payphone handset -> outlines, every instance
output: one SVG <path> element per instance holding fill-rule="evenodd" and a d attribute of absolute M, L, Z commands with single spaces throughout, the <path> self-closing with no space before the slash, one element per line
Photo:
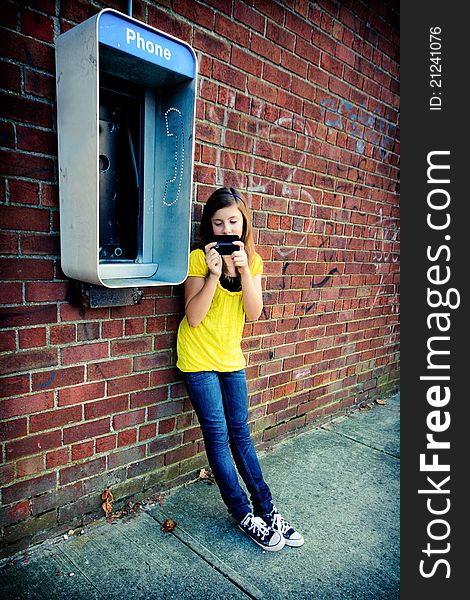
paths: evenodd
<path fill-rule="evenodd" d="M 174 172 L 170 172 L 170 177 L 166 179 L 163 203 L 169 206 L 177 202 L 181 192 L 184 169 L 185 154 L 184 141 L 184 133 L 183 122 L 180 110 L 173 107 L 165 111 L 165 125 L 167 137 L 172 139 L 169 141 L 170 147 L 170 154 L 174 159 Z M 174 152 L 172 152 L 171 144 L 174 144 Z"/>
<path fill-rule="evenodd" d="M 69 277 L 109 287 L 123 287 L 180 284 L 187 276 L 189 249 L 197 62 L 193 50 L 185 43 L 111 9 L 105 9 L 93 17 L 58 37 L 56 50 L 57 78 L 62 269 Z"/>

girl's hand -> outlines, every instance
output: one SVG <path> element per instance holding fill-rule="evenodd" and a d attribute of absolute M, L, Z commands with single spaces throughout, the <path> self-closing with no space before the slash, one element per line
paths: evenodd
<path fill-rule="evenodd" d="M 234 245 L 239 245 L 240 249 L 232 253 L 231 257 L 234 265 L 238 270 L 240 274 L 250 272 L 249 270 L 248 257 L 244 248 L 244 243 L 241 241 L 233 241 Z"/>
<path fill-rule="evenodd" d="M 214 248 L 217 242 L 211 242 L 205 246 L 204 250 L 206 255 L 206 263 L 209 269 L 210 274 L 220 278 L 222 271 L 222 258 L 218 252 Z"/>

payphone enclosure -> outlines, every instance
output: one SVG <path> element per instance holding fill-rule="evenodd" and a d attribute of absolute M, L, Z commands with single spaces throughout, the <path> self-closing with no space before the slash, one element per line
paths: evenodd
<path fill-rule="evenodd" d="M 107 9 L 59 36 L 56 43 L 61 255 L 62 271 L 71 278 L 107 287 L 126 287 L 179 284 L 187 277 L 190 237 L 197 62 L 195 54 L 189 45 L 117 11 Z"/>

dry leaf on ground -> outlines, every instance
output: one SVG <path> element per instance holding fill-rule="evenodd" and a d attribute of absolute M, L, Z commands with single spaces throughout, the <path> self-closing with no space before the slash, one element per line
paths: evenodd
<path fill-rule="evenodd" d="M 106 488 L 106 490 L 102 493 L 101 497 L 102 501 L 103 499 L 102 508 L 105 513 L 105 516 L 108 517 L 110 516 L 113 510 L 112 503 L 114 499 L 112 494 L 109 489 L 110 488 Z"/>
<path fill-rule="evenodd" d="M 202 468 L 199 473 L 198 477 L 185 483 L 185 487 L 201 481 L 205 481 L 207 483 L 211 485 L 215 484 L 215 480 L 213 475 L 211 469 L 208 469 Z"/>
<path fill-rule="evenodd" d="M 207 483 L 211 484 L 215 484 L 215 480 L 211 470 L 207 470 L 203 468 L 200 472 L 199 475 L 199 479 L 207 481 Z"/>
<path fill-rule="evenodd" d="M 168 532 L 172 531 L 176 528 L 177 524 L 177 522 L 169 518 L 167 518 L 164 522 L 161 528 L 163 532 L 167 533 Z"/>

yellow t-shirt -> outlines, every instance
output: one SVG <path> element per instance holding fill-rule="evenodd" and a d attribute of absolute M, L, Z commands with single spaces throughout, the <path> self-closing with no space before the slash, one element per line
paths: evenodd
<path fill-rule="evenodd" d="M 212 371 L 229 372 L 245 368 L 246 361 L 241 349 L 241 343 L 245 319 L 242 291 L 232 292 L 223 288 L 219 281 L 208 313 L 197 327 L 191 327 L 185 315 L 178 329 L 177 346 L 177 367 L 184 372 Z M 207 277 L 209 270 L 206 264 L 204 251 L 196 248 L 190 255 L 188 276 Z M 263 263 L 260 255 L 256 254 L 250 269 L 253 276 L 263 272 Z"/>

